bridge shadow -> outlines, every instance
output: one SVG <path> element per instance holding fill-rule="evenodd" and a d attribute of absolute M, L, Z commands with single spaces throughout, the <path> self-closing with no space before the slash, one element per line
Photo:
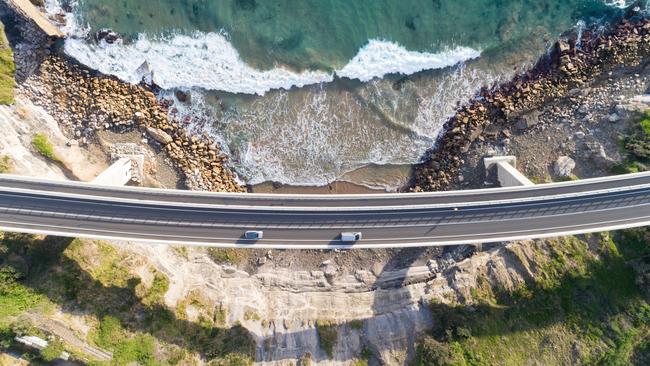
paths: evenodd
<path fill-rule="evenodd" d="M 149 304 L 142 301 L 135 292 L 140 279 L 130 278 L 125 286 L 106 286 L 96 279 L 75 261 L 64 254 L 65 249 L 76 239 L 50 236 L 40 239 L 30 235 L 5 233 L 0 245 L 0 249 L 8 248 L 0 253 L 0 267 L 9 267 L 18 273 L 22 279 L 21 283 L 44 295 L 67 312 L 75 314 L 87 314 L 95 316 L 99 319 L 109 316 L 116 318 L 124 329 L 133 332 L 148 333 L 159 340 L 188 350 L 197 352 L 208 359 L 227 356 L 232 353 L 254 355 L 255 344 L 253 336 L 239 324 L 229 329 L 215 325 L 218 317 L 217 311 L 212 319 L 198 323 L 180 318 L 166 306 L 157 302 Z"/>
<path fill-rule="evenodd" d="M 412 355 L 415 351 L 414 345 L 423 333 L 441 342 L 461 341 L 469 337 L 485 337 L 505 335 L 544 328 L 570 319 L 573 325 L 590 324 L 617 315 L 644 296 L 634 282 L 634 272 L 628 265 L 629 256 L 604 255 L 600 260 L 586 265 L 585 270 L 560 276 L 552 282 L 530 282 L 514 292 L 496 290 L 489 296 L 472 305 L 452 305 L 433 303 L 414 298 L 407 287 L 412 279 L 400 270 L 411 266 L 418 260 L 428 256 L 439 262 L 443 259 L 460 259 L 472 254 L 471 246 L 441 248 L 427 253 L 428 248 L 413 248 L 397 250 L 378 275 L 373 287 L 373 315 L 363 320 L 361 329 L 357 320 L 337 325 L 340 332 L 358 331 L 362 349 L 369 349 L 373 355 L 369 364 L 379 364 L 378 356 L 396 346 L 405 346 Z M 260 359 L 260 354 L 256 354 L 255 336 L 239 325 L 228 329 L 217 326 L 186 321 L 161 304 L 145 304 L 136 293 L 137 280 L 132 280 L 125 286 L 105 286 L 64 254 L 64 250 L 72 243 L 73 239 L 54 237 L 38 239 L 28 235 L 6 234 L 1 243 L 7 250 L 0 251 L 0 267 L 8 266 L 23 275 L 23 283 L 48 298 L 68 312 L 93 315 L 98 317 L 111 316 L 117 318 L 125 329 L 134 332 L 148 333 L 161 341 L 197 352 L 207 359 L 223 356 L 229 353 L 242 352 Z M 289 339 L 312 339 L 313 343 L 292 346 L 307 349 L 318 347 L 318 337 L 311 328 L 287 333 Z M 321 361 L 329 358 L 325 352 L 315 352 L 312 359 Z M 456 268 L 442 269 L 446 278 L 451 278 Z M 268 346 L 275 347 L 275 336 L 270 336 Z M 640 259 L 650 264 L 650 253 Z M 336 361 L 348 361 L 356 356 L 347 356 Z M 282 359 L 281 352 L 272 352 L 273 356 Z M 395 344 L 397 338 L 403 339 L 402 343 Z"/>

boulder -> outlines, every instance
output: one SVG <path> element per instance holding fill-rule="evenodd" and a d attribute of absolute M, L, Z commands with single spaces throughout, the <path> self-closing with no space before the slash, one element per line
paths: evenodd
<path fill-rule="evenodd" d="M 603 146 L 603 145 L 595 141 L 590 141 L 585 143 L 587 156 L 591 159 L 597 164 L 601 166 L 603 170 L 609 169 L 616 164 L 616 161 L 607 155 Z"/>
<path fill-rule="evenodd" d="M 112 44 L 116 42 L 121 39 L 120 35 L 114 31 L 110 29 L 102 29 L 98 31 L 97 31 L 95 35 L 95 38 L 98 42 L 102 40 L 109 44 Z"/>
<path fill-rule="evenodd" d="M 518 130 L 524 130 L 534 126 L 540 122 L 539 117 L 541 113 L 541 112 L 537 111 L 534 111 L 521 115 L 517 122 L 515 126 Z"/>
<path fill-rule="evenodd" d="M 190 98 L 190 96 L 189 92 L 187 92 L 180 90 L 176 90 L 175 93 L 175 95 L 178 101 L 182 103 L 186 103 L 189 102 Z"/>
<path fill-rule="evenodd" d="M 150 136 L 155 140 L 160 143 L 164 145 L 166 145 L 173 142 L 173 138 L 163 130 L 157 128 L 147 127 L 147 131 Z"/>
<path fill-rule="evenodd" d="M 563 177 L 570 177 L 572 174 L 572 172 L 576 165 L 574 160 L 567 156 L 561 156 L 553 163 L 553 169 L 556 176 Z"/>

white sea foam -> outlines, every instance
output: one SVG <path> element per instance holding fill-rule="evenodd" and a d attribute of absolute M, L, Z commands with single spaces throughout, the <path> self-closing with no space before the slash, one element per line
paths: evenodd
<path fill-rule="evenodd" d="M 607 5 L 617 7 L 622 9 L 627 7 L 631 5 L 634 1 L 635 0 L 603 0 L 603 2 Z"/>
<path fill-rule="evenodd" d="M 306 71 L 299 73 L 280 67 L 263 71 L 252 68 L 241 60 L 237 51 L 224 35 L 215 33 L 197 33 L 191 36 L 185 35 L 175 35 L 167 39 L 151 40 L 143 34 L 134 43 L 94 44 L 88 43 L 85 39 L 73 38 L 66 40 L 65 51 L 79 61 L 104 73 L 112 74 L 128 82 L 138 82 L 140 77 L 135 70 L 146 61 L 154 73 L 154 81 L 163 88 L 196 87 L 212 90 L 221 90 L 235 93 L 262 94 L 271 89 L 288 88 L 329 81 L 333 79 L 332 75 L 318 71 Z"/>
<path fill-rule="evenodd" d="M 458 47 L 451 50 L 438 53 L 418 52 L 408 50 L 396 43 L 387 41 L 375 40 L 370 40 L 345 67 L 335 73 L 339 76 L 354 79 L 358 79 L 365 82 L 377 77 L 395 73 L 410 74 L 425 70 L 442 68 L 454 65 L 480 56 L 480 52 L 474 49 L 466 47 Z"/>
<path fill-rule="evenodd" d="M 192 35 L 176 35 L 163 39 L 151 39 L 143 34 L 133 43 L 96 44 L 87 42 L 85 38 L 71 37 L 65 41 L 65 52 L 84 64 L 105 73 L 114 75 L 127 82 L 139 82 L 141 77 L 136 71 L 146 60 L 154 74 L 154 81 L 163 88 L 197 87 L 209 90 L 218 90 L 230 92 L 262 95 L 272 89 L 289 89 L 294 86 L 298 87 L 332 81 L 335 74 L 310 70 L 298 72 L 280 66 L 267 70 L 258 70 L 243 62 L 238 52 L 223 34 L 197 32 Z M 411 74 L 423 70 L 447 67 L 479 56 L 480 52 L 471 48 L 461 47 L 439 53 L 432 53 L 409 51 L 396 43 L 371 39 L 347 65 L 335 73 L 337 76 L 366 81 L 392 73 Z"/>

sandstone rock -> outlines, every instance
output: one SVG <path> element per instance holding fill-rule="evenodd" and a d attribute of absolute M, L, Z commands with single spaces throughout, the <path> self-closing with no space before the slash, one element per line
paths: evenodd
<path fill-rule="evenodd" d="M 169 144 L 173 142 L 173 138 L 163 130 L 157 128 L 147 127 L 147 131 L 148 133 L 153 139 L 162 144 L 165 145 Z"/>
<path fill-rule="evenodd" d="M 98 41 L 102 41 L 102 40 L 109 44 L 113 44 L 121 39 L 118 33 L 114 32 L 113 30 L 107 29 L 102 29 L 98 31 L 97 31 L 95 35 L 95 39 Z"/>
<path fill-rule="evenodd" d="M 610 157 L 608 157 L 604 148 L 602 144 L 594 141 L 590 141 L 585 143 L 587 150 L 588 157 L 598 164 L 604 169 L 609 169 L 616 164 L 616 161 Z"/>
<path fill-rule="evenodd" d="M 575 161 L 571 158 L 567 156 L 561 156 L 553 163 L 553 169 L 556 176 L 563 177 L 570 177 L 575 166 Z"/>
<path fill-rule="evenodd" d="M 534 126 L 540 122 L 539 117 L 541 113 L 538 111 L 533 111 L 520 116 L 520 117 L 515 125 L 515 129 L 516 128 L 519 130 L 524 130 L 530 128 Z"/>
<path fill-rule="evenodd" d="M 190 94 L 187 92 L 180 90 L 176 90 L 175 93 L 175 95 L 179 102 L 186 103 L 190 101 Z"/>

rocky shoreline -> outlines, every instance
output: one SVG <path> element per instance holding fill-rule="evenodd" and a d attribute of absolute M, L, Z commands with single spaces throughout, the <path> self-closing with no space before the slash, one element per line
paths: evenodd
<path fill-rule="evenodd" d="M 650 20 L 639 17 L 631 17 L 620 22 L 603 34 L 598 35 L 590 31 L 585 31 L 580 39 L 572 39 L 568 42 L 558 41 L 549 53 L 541 59 L 532 69 L 508 82 L 490 89 L 484 88 L 475 99 L 459 109 L 445 124 L 443 133 L 434 147 L 425 153 L 422 163 L 415 166 L 413 180 L 404 190 L 418 192 L 457 189 L 463 179 L 459 175 L 459 171 L 464 162 L 463 155 L 469 151 L 474 142 L 482 140 L 491 135 L 507 137 L 507 126 L 525 123 L 528 113 L 552 99 L 564 96 L 571 90 L 584 84 L 620 66 L 632 66 L 637 65 L 650 55 Z"/>
<path fill-rule="evenodd" d="M 95 131 L 106 129 L 122 132 L 138 128 L 144 135 L 143 142 L 158 145 L 166 152 L 170 161 L 184 175 L 186 187 L 193 190 L 244 192 L 246 189 L 236 181 L 235 175 L 225 166 L 227 159 L 216 142 L 207 136 L 190 135 L 179 122 L 169 118 L 166 105 L 158 101 L 155 95 L 147 86 L 127 84 L 114 78 L 96 73 L 55 54 L 45 58 L 37 72 L 28 77 L 22 85 L 20 93 L 48 111 L 59 123 L 71 139 L 71 143 L 84 145 L 92 139 Z"/>
<path fill-rule="evenodd" d="M 9 28 L 15 52 L 16 78 L 20 83 L 16 93 L 43 108 L 57 120 L 61 128 L 70 139 L 69 144 L 84 145 L 94 141 L 96 131 L 105 130 L 124 132 L 139 130 L 142 134 L 142 142 L 165 152 L 168 161 L 180 174 L 186 187 L 192 190 L 246 192 L 246 187 L 239 183 L 236 176 L 227 165 L 228 156 L 222 152 L 218 143 L 208 136 L 191 134 L 182 124 L 168 113 L 170 106 L 167 101 L 159 101 L 149 85 L 132 85 L 89 69 L 64 56 L 57 44 L 52 42 L 34 22 L 7 2 L 0 5 L 0 16 L 11 23 Z"/>

